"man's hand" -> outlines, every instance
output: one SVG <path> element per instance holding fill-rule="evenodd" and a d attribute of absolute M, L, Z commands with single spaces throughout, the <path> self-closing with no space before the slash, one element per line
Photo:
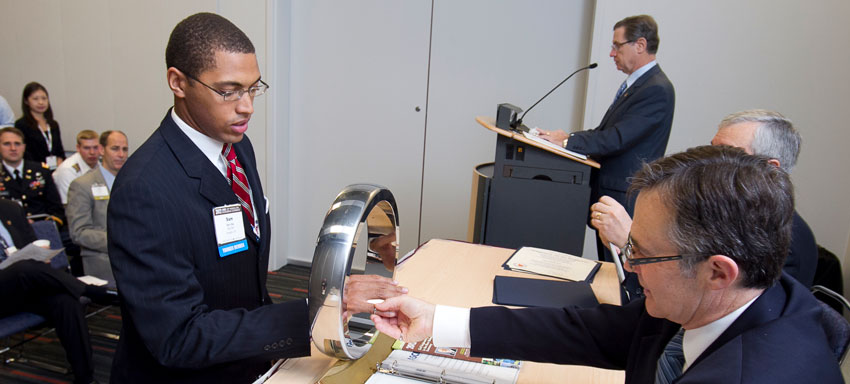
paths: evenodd
<path fill-rule="evenodd" d="M 591 223 L 593 227 L 597 229 L 603 244 L 612 243 L 622 249 L 626 244 L 632 221 L 624 207 L 611 197 L 607 196 L 602 196 L 599 201 L 591 206 Z"/>
<path fill-rule="evenodd" d="M 394 231 L 392 233 L 380 236 L 375 238 L 370 241 L 369 248 L 374 252 L 379 255 L 383 264 L 387 270 L 391 271 L 395 268 L 397 250 L 396 235 Z"/>
<path fill-rule="evenodd" d="M 373 313 L 375 306 L 366 301 L 372 299 L 386 299 L 408 293 L 408 288 L 399 286 L 397 282 L 389 278 L 376 275 L 352 275 L 347 278 L 343 298 L 344 318 L 357 313 Z"/>
<path fill-rule="evenodd" d="M 373 314 L 370 318 L 375 324 L 377 330 L 394 338 L 407 342 L 417 342 L 432 336 L 434 316 L 436 305 L 408 296 L 399 296 L 375 305 L 379 313 L 393 314 L 384 316 Z"/>
<path fill-rule="evenodd" d="M 569 137 L 569 134 L 561 130 L 545 131 L 547 130 L 538 129 L 539 133 L 538 132 L 538 137 L 542 138 L 555 144 L 559 146 L 563 146 L 563 141 Z"/>

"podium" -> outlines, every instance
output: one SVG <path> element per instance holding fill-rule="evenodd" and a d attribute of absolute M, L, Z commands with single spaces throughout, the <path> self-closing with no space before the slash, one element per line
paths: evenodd
<path fill-rule="evenodd" d="M 468 241 L 513 249 L 525 246 L 544 248 L 581 256 L 583 251 L 586 221 L 589 210 L 591 168 L 599 168 L 599 164 L 592 160 L 585 160 L 535 142 L 519 133 L 497 128 L 493 118 L 477 116 L 476 120 L 486 128 L 498 134 L 494 163 L 480 165 L 474 170 Z"/>

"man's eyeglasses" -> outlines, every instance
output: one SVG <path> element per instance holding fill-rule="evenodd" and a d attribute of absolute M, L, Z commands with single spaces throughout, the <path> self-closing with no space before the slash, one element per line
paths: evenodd
<path fill-rule="evenodd" d="M 611 49 L 617 51 L 624 45 L 628 44 L 633 43 L 636 41 L 634 40 L 627 40 L 629 41 L 621 42 L 613 42 L 611 46 Z"/>
<path fill-rule="evenodd" d="M 258 78 L 258 84 L 248 88 L 249 89 L 231 90 L 223 91 L 214 88 L 206 84 L 195 77 L 185 72 L 183 72 L 186 76 L 210 89 L 222 97 L 224 102 L 240 100 L 245 93 L 249 94 L 252 98 L 264 94 L 270 87 L 265 82 Z"/>
<path fill-rule="evenodd" d="M 636 258 L 635 253 L 634 244 L 631 235 L 629 234 L 626 246 L 622 249 L 622 260 L 625 265 L 627 261 L 630 267 L 641 265 L 668 261 L 679 260 L 687 256 L 703 256 L 698 254 L 686 255 L 674 255 L 670 256 L 648 257 Z"/>

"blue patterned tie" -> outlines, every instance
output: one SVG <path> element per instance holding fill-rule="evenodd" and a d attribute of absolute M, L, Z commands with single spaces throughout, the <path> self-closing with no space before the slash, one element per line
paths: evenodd
<path fill-rule="evenodd" d="M 627 87 L 627 81 L 623 81 L 623 82 L 619 88 L 611 105 L 613 106 L 617 101 L 624 93 Z"/>
<path fill-rule="evenodd" d="M 668 343 L 665 348 L 661 356 L 658 360 L 655 382 L 657 384 L 669 384 L 682 375 L 682 371 L 684 364 L 684 355 L 682 346 L 682 342 L 684 333 L 684 329 L 680 329 Z"/>

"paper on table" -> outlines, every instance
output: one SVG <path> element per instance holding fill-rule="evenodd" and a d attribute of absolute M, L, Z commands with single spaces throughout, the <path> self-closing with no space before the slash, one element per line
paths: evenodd
<path fill-rule="evenodd" d="M 522 247 L 512 255 L 506 264 L 511 270 L 528 272 L 575 281 L 582 281 L 586 279 L 590 273 L 596 266 L 598 262 L 568 254 L 544 249 L 529 247 Z"/>
<path fill-rule="evenodd" d="M 524 137 L 559 151 L 573 156 L 579 158 L 583 160 L 587 160 L 587 156 L 564 148 L 563 147 L 553 143 L 541 138 L 534 134 L 530 134 L 527 132 L 523 132 Z"/>
<path fill-rule="evenodd" d="M 473 362 L 465 361 L 401 350 L 395 350 L 381 363 L 380 372 L 386 371 L 393 372 L 398 375 L 432 381 L 438 381 L 442 377 L 448 382 L 456 382 L 474 384 L 485 384 L 489 383 L 502 384 L 511 384 L 516 383 L 519 370 L 515 368 L 496 366 Z"/>

